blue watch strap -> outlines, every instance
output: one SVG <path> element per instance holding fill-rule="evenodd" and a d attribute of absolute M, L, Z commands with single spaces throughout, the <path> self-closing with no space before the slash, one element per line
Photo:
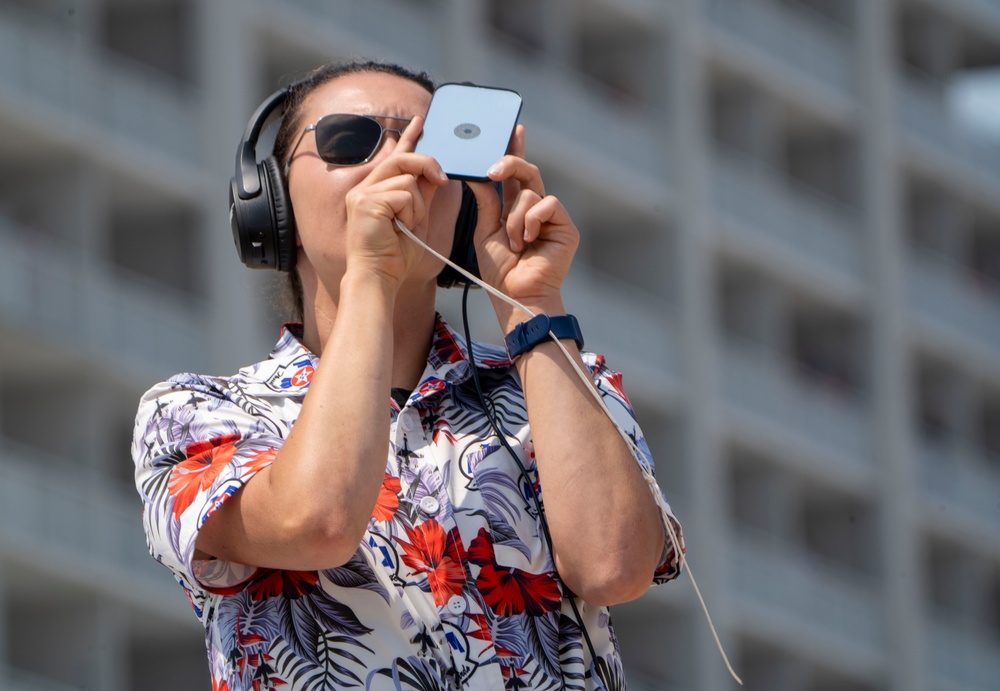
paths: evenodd
<path fill-rule="evenodd" d="M 576 342 L 578 349 L 583 349 L 584 343 L 583 335 L 576 317 L 572 315 L 551 316 L 540 314 L 517 325 L 504 339 L 508 354 L 512 360 L 521 354 L 530 350 L 539 344 L 550 339 L 550 331 L 559 339 L 571 338 Z"/>

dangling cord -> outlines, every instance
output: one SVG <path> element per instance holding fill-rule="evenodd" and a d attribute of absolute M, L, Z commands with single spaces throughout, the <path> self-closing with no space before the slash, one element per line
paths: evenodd
<path fill-rule="evenodd" d="M 457 265 L 430 247 L 418 237 L 396 217 L 393 222 L 399 230 L 418 245 L 457 271 L 469 281 L 473 282 L 495 297 L 518 309 L 530 317 L 537 316 L 530 309 L 496 289 Z M 735 672 L 725 652 L 695 578 L 670 520 L 666 520 L 665 525 L 681 567 L 687 571 L 719 652 L 729 672 L 735 681 L 742 686 L 743 682 Z M 637 459 L 642 459 L 642 454 L 637 445 L 617 422 L 590 378 L 583 370 L 555 334 L 549 331 L 551 338 L 571 364 L 578 377 L 586 383 L 586 387 L 607 417 L 614 425 Z M 499 435 L 501 440 L 505 443 L 504 437 Z"/>
<path fill-rule="evenodd" d="M 468 351 L 469 362 L 475 389 L 481 405 L 494 432 L 501 444 L 518 466 L 521 476 L 527 484 L 539 521 L 543 537 L 549 552 L 554 561 L 554 551 L 551 537 L 544 511 L 531 477 L 518 456 L 511 447 L 496 417 L 491 400 L 487 398 L 481 386 L 475 362 L 467 308 L 469 291 L 472 284 L 467 281 L 463 289 L 462 306 L 463 329 Z M 568 600 L 583 636 L 595 666 L 597 661 L 596 652 L 576 602 L 577 595 L 568 589 Z"/>

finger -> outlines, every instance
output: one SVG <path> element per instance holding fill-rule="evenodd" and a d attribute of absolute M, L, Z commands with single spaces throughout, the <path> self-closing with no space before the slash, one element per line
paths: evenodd
<path fill-rule="evenodd" d="M 561 226 L 572 225 L 568 212 L 559 200 L 554 195 L 549 195 L 530 207 L 525 214 L 523 236 L 524 242 L 529 244 L 537 240 L 541 235 L 542 229 L 546 226 Z"/>
<path fill-rule="evenodd" d="M 369 180 L 378 181 L 390 178 L 400 174 L 407 174 L 417 177 L 424 177 L 438 187 L 446 185 L 449 179 L 437 161 L 432 156 L 397 150 L 380 162 L 369 176 Z"/>
<path fill-rule="evenodd" d="M 403 223 L 411 227 L 416 227 L 424 224 L 430 199 L 437 187 L 422 178 L 404 173 L 363 188 L 357 187 L 348 193 L 348 203 L 360 216 L 381 217 L 390 220 L 397 216 Z"/>
<path fill-rule="evenodd" d="M 406 127 L 405 127 L 396 144 L 396 151 L 413 152 L 422 132 L 424 118 L 418 115 L 413 117 Z"/>
<path fill-rule="evenodd" d="M 529 190 L 524 190 L 518 197 L 513 205 L 509 210 L 504 228 L 511 250 L 515 252 L 522 252 L 528 239 L 528 235 L 525 223 L 526 216 L 533 207 L 542 201 L 542 197 Z"/>
<path fill-rule="evenodd" d="M 506 183 L 512 181 L 516 182 L 519 188 L 531 190 L 540 197 L 545 197 L 544 184 L 538 167 L 519 156 L 508 154 L 499 160 L 488 172 L 489 177 L 495 181 L 502 181 Z"/>
<path fill-rule="evenodd" d="M 525 129 L 523 125 L 518 124 L 515 129 L 510 142 L 507 153 L 524 159 L 525 149 Z"/>

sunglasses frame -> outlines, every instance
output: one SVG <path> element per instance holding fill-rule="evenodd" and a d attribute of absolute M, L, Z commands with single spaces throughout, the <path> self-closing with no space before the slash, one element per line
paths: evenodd
<path fill-rule="evenodd" d="M 326 164 L 337 167 L 352 167 L 368 163 L 376 154 L 380 148 L 385 138 L 386 132 L 393 132 L 401 136 L 404 130 L 385 127 L 378 119 L 392 120 L 408 124 L 413 119 L 386 115 L 376 114 L 338 113 L 331 113 L 323 116 L 314 123 L 305 127 L 292 148 L 284 168 L 284 172 L 287 177 L 292 160 L 306 134 L 311 131 L 316 132 L 324 120 L 328 118 L 342 116 L 349 116 L 373 121 L 380 127 L 379 137 L 368 156 L 363 160 L 356 163 L 341 163 L 331 162 L 322 158 L 317 144 L 317 154 Z"/>

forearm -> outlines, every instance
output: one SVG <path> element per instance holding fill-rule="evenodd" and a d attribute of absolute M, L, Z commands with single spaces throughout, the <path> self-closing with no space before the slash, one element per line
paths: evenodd
<path fill-rule="evenodd" d="M 564 582 L 581 597 L 595 604 L 608 604 L 635 598 L 648 586 L 662 549 L 664 539 L 659 513 L 647 483 L 626 442 L 592 396 L 593 386 L 583 381 L 573 370 L 574 365 L 586 371 L 573 340 L 562 341 L 575 360 L 572 365 L 554 342 L 543 342 L 517 359 L 517 366 L 524 388 L 537 463 L 553 545 L 555 564 Z M 552 305 L 546 312 L 557 315 L 562 305 Z"/>
<path fill-rule="evenodd" d="M 357 548 L 372 512 L 384 474 L 388 448 L 388 398 L 392 357 L 394 290 L 369 275 L 358 281 L 348 272 L 341 285 L 341 299 L 337 316 L 295 425 L 274 460 L 219 510 L 203 528 L 197 546 L 219 558 L 260 566 L 298 570 L 328 568 L 345 562 Z"/>

